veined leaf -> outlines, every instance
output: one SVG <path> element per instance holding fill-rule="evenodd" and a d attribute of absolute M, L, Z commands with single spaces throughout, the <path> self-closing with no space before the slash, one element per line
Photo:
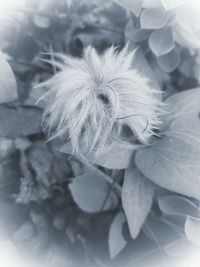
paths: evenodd
<path fill-rule="evenodd" d="M 140 171 L 147 177 L 155 183 L 164 188 L 200 200 L 200 121 L 199 117 L 200 107 L 200 88 L 195 88 L 197 89 L 190 90 L 176 94 L 168 98 L 165 102 L 168 113 L 164 117 L 161 132 L 162 137 L 155 139 L 151 146 L 147 147 L 136 152 L 135 162 Z"/>
<path fill-rule="evenodd" d="M 153 195 L 153 184 L 146 179 L 136 168 L 129 168 L 125 170 L 124 182 L 122 190 L 122 203 L 125 214 L 128 222 L 129 228 L 132 238 L 136 238 L 139 233 L 142 226 L 151 208 Z"/>

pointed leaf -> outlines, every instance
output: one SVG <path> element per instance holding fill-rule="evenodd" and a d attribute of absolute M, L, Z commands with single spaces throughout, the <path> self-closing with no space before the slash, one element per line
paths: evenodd
<path fill-rule="evenodd" d="M 200 246 L 200 218 L 190 217 L 192 216 L 187 216 L 187 218 L 185 224 L 185 232 L 188 239 L 195 244 L 199 246 Z"/>
<path fill-rule="evenodd" d="M 168 113 L 163 117 L 163 126 L 161 130 L 162 138 L 155 138 L 155 139 L 151 146 L 147 147 L 136 152 L 136 156 L 135 158 L 136 164 L 140 171 L 147 177 L 160 186 L 172 191 L 194 198 L 200 199 L 200 122 L 199 118 L 200 106 L 200 88 L 196 88 L 176 94 L 168 98 L 165 102 Z"/>
<path fill-rule="evenodd" d="M 136 238 L 139 233 L 142 226 L 151 208 L 153 195 L 153 185 L 135 168 L 129 168 L 125 170 L 124 181 L 122 191 L 122 205 L 128 222 L 129 228 L 132 238 Z"/>
<path fill-rule="evenodd" d="M 123 213 L 121 212 L 119 212 L 114 218 L 111 224 L 109 231 L 109 250 L 111 259 L 115 258 L 119 253 L 125 246 L 127 244 L 126 240 L 125 240 L 122 232 L 123 228 L 123 224 L 125 223 L 125 218 Z"/>
<path fill-rule="evenodd" d="M 149 41 L 149 46 L 153 53 L 158 57 L 164 55 L 168 53 L 174 48 L 174 44 L 172 32 L 171 28 L 168 26 L 164 27 L 155 31 L 151 34 L 148 43 Z"/>
<path fill-rule="evenodd" d="M 168 21 L 169 17 L 170 17 L 170 13 L 165 11 L 165 9 L 161 7 L 160 8 L 144 9 L 141 15 L 140 20 L 140 24 L 142 29 L 159 29 L 165 26 Z"/>
<path fill-rule="evenodd" d="M 110 185 L 104 179 L 104 177 L 94 173 L 87 173 L 89 174 L 82 175 L 75 178 L 73 182 L 69 185 L 70 190 L 75 201 L 79 207 L 83 210 L 87 212 L 100 212 L 103 206 L 103 210 L 106 210 L 111 209 L 116 207 L 118 201 L 117 200 L 116 194 L 112 191 L 111 191 L 107 200 L 106 203 L 104 202 L 108 195 L 108 193 L 110 189 Z"/>
<path fill-rule="evenodd" d="M 18 96 L 17 89 L 17 85 L 14 74 L 10 66 L 7 62 L 4 55 L 0 51 L 0 65 L 1 69 L 0 74 L 0 104 L 10 102 L 16 100 Z"/>

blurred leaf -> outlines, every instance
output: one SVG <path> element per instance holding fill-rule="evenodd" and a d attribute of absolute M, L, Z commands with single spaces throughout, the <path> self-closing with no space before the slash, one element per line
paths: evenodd
<path fill-rule="evenodd" d="M 181 258 L 190 257 L 194 255 L 196 254 L 193 254 L 199 250 L 199 247 L 194 245 L 194 244 L 186 239 L 179 239 L 170 243 L 163 247 L 164 250 L 167 255 L 174 257 L 179 257 Z"/>
<path fill-rule="evenodd" d="M 16 148 L 15 147 L 14 141 L 11 139 L 4 138 L 0 137 L 0 162 L 5 158 L 10 155 L 14 152 L 15 152 Z"/>
<path fill-rule="evenodd" d="M 0 189 L 4 189 L 4 191 L 6 187 L 10 187 L 11 188 L 15 191 L 15 184 L 17 188 L 18 186 L 18 179 L 20 178 L 21 170 L 20 172 L 19 161 L 19 156 L 17 152 L 14 153 L 13 153 L 8 157 L 6 157 L 0 164 Z"/>
<path fill-rule="evenodd" d="M 140 171 L 147 177 L 160 186 L 172 191 L 194 198 L 200 199 L 200 166 L 199 162 L 200 154 L 200 126 L 199 115 L 200 109 L 199 105 L 200 99 L 200 88 L 196 88 L 176 94 L 168 98 L 165 102 L 168 113 L 163 118 L 163 124 L 160 132 L 161 136 L 160 138 L 155 138 L 151 146 L 147 147 L 136 152 L 136 156 L 135 158 L 136 164 Z"/>
<path fill-rule="evenodd" d="M 153 184 L 146 179 L 136 168 L 129 168 L 125 170 L 124 181 L 122 189 L 122 205 L 128 222 L 129 228 L 132 238 L 136 238 L 139 233 L 142 226 L 151 208 L 153 196 Z"/>
<path fill-rule="evenodd" d="M 0 126 L 1 124 L 0 132 L 0 136 L 2 137 L 6 137 L 15 138 L 21 136 L 25 136 L 38 133 L 41 133 L 41 129 L 42 113 L 40 109 L 32 107 L 25 107 L 13 108 L 4 106 L 0 106 Z"/>
<path fill-rule="evenodd" d="M 127 42 L 130 41 L 132 41 L 134 43 L 138 43 L 146 40 L 149 36 L 151 32 L 150 30 L 143 30 L 139 28 L 134 27 L 134 23 L 132 19 L 127 23 L 125 30 L 125 37 Z"/>
<path fill-rule="evenodd" d="M 103 210 L 107 210 L 115 208 L 117 204 L 117 199 L 116 195 L 113 190 L 110 193 L 110 194 L 104 206 L 104 202 L 107 197 L 107 195 L 110 190 L 110 185 L 105 181 L 103 175 L 102 177 L 98 174 L 93 173 L 89 173 L 84 175 L 76 177 L 73 182 L 69 185 L 70 190 L 75 201 L 79 207 L 83 210 L 87 212 L 100 212 L 103 206 Z"/>
<path fill-rule="evenodd" d="M 162 250 L 162 247 L 174 241 L 174 240 L 183 239 L 185 238 L 185 235 L 172 224 L 161 217 L 159 217 L 151 213 L 148 217 L 145 223 L 145 232 L 149 237 L 149 238 L 153 240 L 159 248 L 160 249 Z"/>
<path fill-rule="evenodd" d="M 157 60 L 158 65 L 163 69 L 163 71 L 167 72 L 171 72 L 175 70 L 179 65 L 180 61 L 180 56 L 176 48 L 175 48 L 168 53 L 168 54 L 158 57 Z"/>
<path fill-rule="evenodd" d="M 134 15 L 139 16 L 140 13 L 142 9 L 142 0 L 133 0 L 135 1 L 129 0 L 118 0 L 119 4 L 120 3 L 130 10 Z"/>
<path fill-rule="evenodd" d="M 179 24 L 190 32 L 194 32 L 193 33 L 197 32 L 200 28 L 200 24 L 199 7 L 199 3 L 195 3 L 195 1 L 193 4 L 187 3 L 185 3 L 179 7 L 176 11 L 176 18 Z"/>
<path fill-rule="evenodd" d="M 52 171 L 55 160 L 52 155 L 43 141 L 41 142 L 36 142 L 32 145 L 28 151 L 27 156 L 30 168 L 30 169 L 34 171 L 36 177 L 35 178 L 38 182 L 43 184 L 44 186 L 48 188 L 54 183 L 56 183 L 56 181 Z"/>
<path fill-rule="evenodd" d="M 195 32 L 192 32 L 188 30 L 177 22 L 173 27 L 174 39 L 177 43 L 184 47 L 188 48 L 192 48 L 199 49 L 200 47 L 200 29 Z"/>
<path fill-rule="evenodd" d="M 186 1 L 184 0 L 161 0 L 162 4 L 166 10 L 170 9 L 175 8 L 181 5 Z"/>
<path fill-rule="evenodd" d="M 142 29 L 159 29 L 164 27 L 167 23 L 170 16 L 170 13 L 165 11 L 165 9 L 161 7 L 160 8 L 144 9 L 141 15 L 140 20 L 140 24 Z"/>
<path fill-rule="evenodd" d="M 158 91 L 158 94 L 154 97 L 158 97 L 160 99 L 162 99 L 162 95 L 160 86 L 157 78 L 152 68 L 148 63 L 146 59 L 142 50 L 138 48 L 137 48 L 133 62 L 133 66 L 138 70 L 138 72 L 142 73 L 145 77 L 149 79 L 149 84 L 153 89 Z M 136 48 L 136 46 L 133 47 Z"/>
<path fill-rule="evenodd" d="M 109 246 L 109 250 L 111 259 L 115 258 L 119 253 L 126 245 L 127 243 L 123 235 L 123 225 L 125 221 L 125 218 L 123 213 L 121 212 L 119 212 L 114 218 L 111 224 L 109 231 L 109 241 L 108 239 Z"/>
<path fill-rule="evenodd" d="M 0 245 L 1 256 L 0 259 L 0 266 L 14 266 L 19 267 L 20 265 L 20 259 L 19 252 L 18 252 L 16 247 L 15 246 L 12 242 L 8 240 L 9 241 L 1 242 Z"/>
<path fill-rule="evenodd" d="M 196 216 L 200 217 L 200 212 L 197 206 L 190 200 L 185 197 L 180 196 L 168 195 L 170 196 L 166 196 L 158 197 L 158 203 L 159 207 L 164 214 L 173 215 L 180 215 L 185 216 L 187 215 Z"/>
<path fill-rule="evenodd" d="M 11 68 L 5 59 L 4 55 L 0 51 L 0 64 L 1 68 L 0 77 L 0 104 L 10 102 L 16 100 L 18 97 L 17 88 L 17 84 L 15 78 L 15 76 Z"/>
<path fill-rule="evenodd" d="M 174 44 L 172 32 L 171 28 L 169 26 L 165 26 L 164 28 L 156 30 L 151 34 L 148 41 L 150 49 L 151 49 L 154 54 L 158 57 L 164 55 L 168 53 L 174 48 Z"/>
<path fill-rule="evenodd" d="M 26 218 L 28 214 L 26 209 L 19 205 L 14 203 L 2 202 L 0 204 L 0 222 L 1 230 L 3 225 L 3 229 L 9 228 L 11 231 L 11 229 L 14 230 L 19 228 Z"/>
<path fill-rule="evenodd" d="M 188 239 L 195 244 L 199 246 L 200 246 L 200 218 L 196 218 L 191 216 L 187 216 L 187 218 L 185 224 L 185 232 Z"/>
<path fill-rule="evenodd" d="M 163 7 L 162 2 L 161 4 L 161 0 L 143 0 L 143 6 L 141 7 L 145 8 L 150 9 Z"/>
<path fill-rule="evenodd" d="M 31 222 L 26 221 L 28 222 L 23 223 L 17 231 L 15 231 L 14 236 L 15 240 L 20 241 L 26 241 L 31 240 L 35 237 L 36 233 L 36 231 L 34 227 Z"/>

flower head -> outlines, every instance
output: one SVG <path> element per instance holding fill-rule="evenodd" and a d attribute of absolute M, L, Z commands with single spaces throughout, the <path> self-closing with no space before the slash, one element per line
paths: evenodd
<path fill-rule="evenodd" d="M 62 70 L 42 85 L 47 87 L 49 90 L 45 96 L 50 95 L 51 99 L 45 113 L 48 117 L 47 124 L 51 130 L 54 128 L 53 137 L 64 136 L 68 137 L 74 152 L 87 158 L 90 155 L 95 159 L 99 154 L 109 147 L 113 140 L 118 141 L 127 146 L 133 146 L 133 142 L 128 138 L 141 143 L 147 143 L 150 137 L 158 127 L 160 123 L 159 115 L 160 109 L 160 102 L 155 95 L 156 91 L 149 86 L 148 79 L 142 76 L 133 66 L 133 62 L 135 51 L 129 52 L 129 47 L 127 46 L 119 52 L 113 47 L 109 48 L 100 56 L 95 49 L 91 47 L 86 48 L 83 58 L 78 59 L 63 55 L 57 55 L 61 62 L 55 64 Z"/>

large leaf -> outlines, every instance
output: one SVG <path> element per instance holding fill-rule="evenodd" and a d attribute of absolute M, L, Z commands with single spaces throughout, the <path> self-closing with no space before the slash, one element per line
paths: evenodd
<path fill-rule="evenodd" d="M 103 176 L 103 175 L 93 173 L 90 173 L 76 177 L 69 187 L 71 191 L 73 197 L 78 206 L 82 209 L 87 212 L 98 212 L 102 210 L 106 210 L 111 209 L 116 207 L 118 201 L 115 192 L 112 190 L 110 190 L 110 186 Z"/>
<path fill-rule="evenodd" d="M 135 162 L 140 171 L 147 177 L 160 186 L 172 191 L 183 194 L 187 196 L 197 198 L 195 199 L 200 199 L 200 122 L 199 118 L 200 106 L 200 87 L 173 95 L 166 100 L 166 108 L 168 112 L 163 119 L 163 125 L 161 132 L 162 137 L 155 139 L 151 146 L 141 149 L 136 153 Z"/>
<path fill-rule="evenodd" d="M 0 76 L 0 104 L 10 102 L 16 100 L 18 96 L 17 91 L 17 85 L 14 74 L 11 68 L 5 59 L 4 55 L 0 52 L 0 69 L 1 67 Z"/>
<path fill-rule="evenodd" d="M 123 225 L 125 221 L 125 218 L 123 213 L 121 212 L 119 212 L 114 218 L 111 224 L 109 231 L 109 250 L 111 259 L 115 258 L 120 251 L 124 248 L 127 243 L 123 235 Z"/>
<path fill-rule="evenodd" d="M 147 180 L 136 168 L 129 168 L 125 170 L 124 181 L 122 191 L 122 202 L 123 208 L 125 212 L 129 227 L 130 233 L 133 239 L 137 237 L 144 222 L 151 208 L 153 195 L 153 187 L 152 183 Z"/>
<path fill-rule="evenodd" d="M 170 27 L 169 26 L 165 26 L 164 28 L 156 30 L 150 35 L 149 42 L 149 46 L 152 52 L 158 57 L 164 55 L 168 53 L 174 48 L 174 44 L 172 32 Z"/>
<path fill-rule="evenodd" d="M 20 136 L 25 136 L 33 134 L 40 133 L 41 129 L 42 113 L 40 109 L 31 107 L 27 108 L 28 107 L 11 108 L 4 106 L 0 106 L 0 135 L 1 137 L 5 137 L 16 138 Z"/>
<path fill-rule="evenodd" d="M 185 232 L 188 239 L 195 244 L 199 246 L 200 246 L 200 219 L 198 218 L 193 217 L 189 216 L 188 216 L 185 223 Z"/>

